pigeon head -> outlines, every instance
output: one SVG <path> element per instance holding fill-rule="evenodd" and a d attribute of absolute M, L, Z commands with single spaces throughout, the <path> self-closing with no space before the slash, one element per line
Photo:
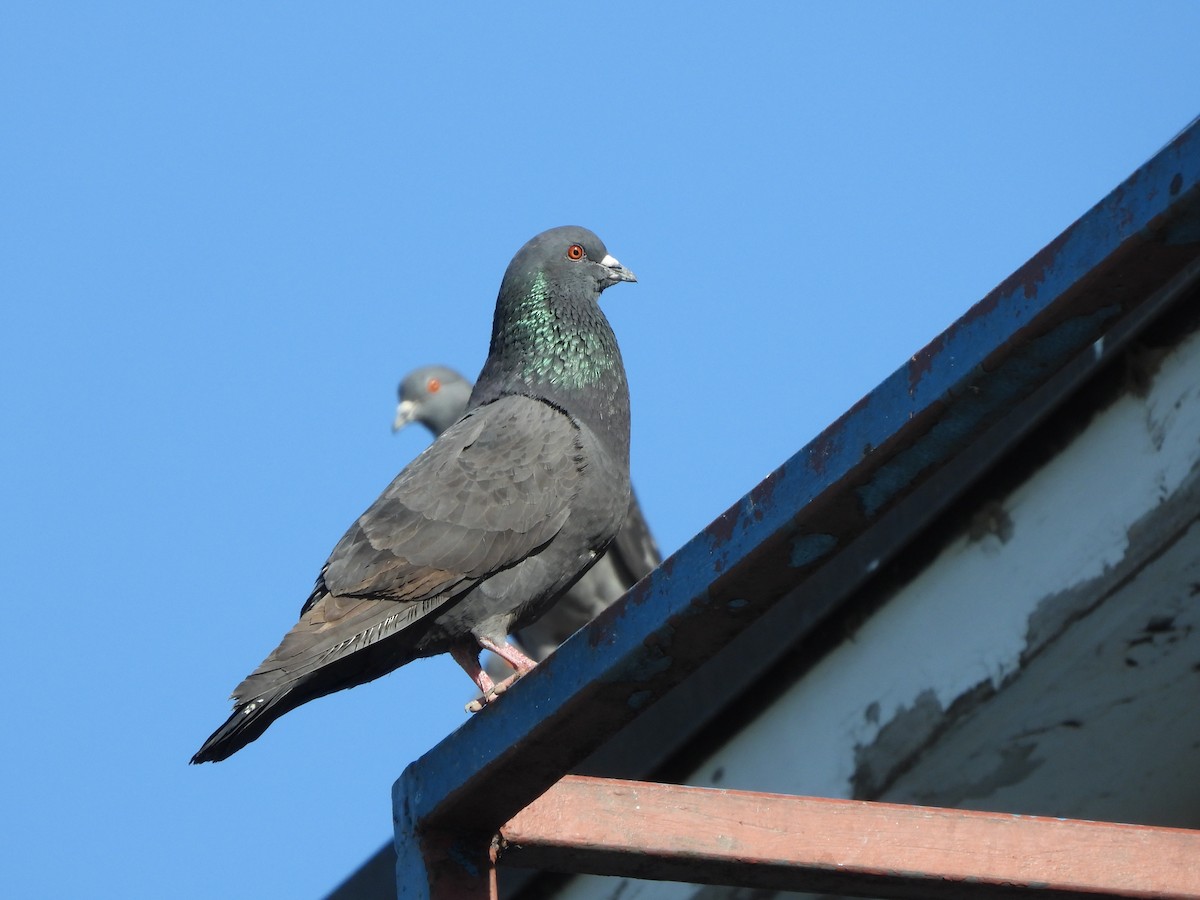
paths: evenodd
<path fill-rule="evenodd" d="M 636 281 L 635 276 L 612 256 L 596 234 L 576 225 L 547 230 L 526 242 L 506 269 L 497 300 L 488 357 L 469 401 L 470 410 L 507 395 L 527 396 L 566 410 L 598 434 L 618 458 L 628 458 L 629 428 L 629 399 L 625 370 L 614 334 L 598 303 L 601 292 L 621 281 Z"/>
<path fill-rule="evenodd" d="M 401 381 L 398 387 L 398 402 L 392 432 L 396 432 L 415 420 L 427 427 L 435 437 L 461 418 L 467 406 L 472 386 L 462 375 L 450 368 L 438 365 L 430 365 L 411 370 Z"/>
<path fill-rule="evenodd" d="M 505 274 L 502 291 L 519 292 L 535 289 L 538 284 L 552 285 L 565 292 L 577 292 L 595 296 L 608 287 L 622 281 L 637 282 L 634 274 L 611 255 L 600 238 L 588 229 L 577 226 L 562 226 L 544 232 L 529 240 L 514 257 Z"/>
<path fill-rule="evenodd" d="M 598 302 L 600 293 L 618 282 L 637 279 L 609 253 L 599 237 L 583 227 L 567 226 L 547 230 L 531 239 L 520 249 L 507 268 L 497 300 L 489 355 L 472 396 L 471 407 L 504 394 L 515 393 L 534 396 L 578 410 L 580 403 L 603 403 L 603 395 L 616 400 L 627 393 L 624 371 L 616 340 Z"/>

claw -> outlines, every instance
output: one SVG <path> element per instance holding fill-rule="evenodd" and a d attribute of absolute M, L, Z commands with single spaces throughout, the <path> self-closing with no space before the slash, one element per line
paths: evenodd
<path fill-rule="evenodd" d="M 492 689 L 464 706 L 467 713 L 475 713 L 480 711 L 488 705 L 494 702 L 497 697 L 504 693 L 521 677 L 521 673 L 515 673 L 502 681 L 493 685 Z"/>

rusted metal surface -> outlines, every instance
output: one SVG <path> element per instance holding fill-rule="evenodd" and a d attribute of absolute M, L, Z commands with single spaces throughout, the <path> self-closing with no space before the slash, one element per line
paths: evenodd
<path fill-rule="evenodd" d="M 568 776 L 501 828 L 500 859 L 503 863 L 551 870 L 795 891 L 815 891 L 879 897 L 978 900 L 985 898 L 1171 898 L 1200 900 L 1200 832 L 1094 822 L 709 789 Z"/>
<path fill-rule="evenodd" d="M 893 552 L 900 544 L 876 539 L 881 523 L 919 526 L 941 496 L 952 494 L 1012 437 L 1014 409 L 1024 416 L 1034 398 L 1069 388 L 1067 375 L 1105 362 L 1117 335 L 1127 334 L 1174 279 L 1186 278 L 1200 259 L 1200 125 L 1193 125 L 1037 256 L 688 544 L 509 692 L 408 768 L 395 787 L 399 886 L 402 896 L 428 897 L 428 884 L 413 850 L 419 834 L 493 833 L 507 820 L 786 598 L 798 628 L 809 628 L 880 560 L 874 550 Z"/>
<path fill-rule="evenodd" d="M 432 831 L 422 835 L 420 848 L 425 872 L 429 882 L 431 895 L 441 900 L 497 900 L 497 881 L 495 847 L 491 835 L 478 835 L 471 833 Z"/>
<path fill-rule="evenodd" d="M 410 835 L 412 839 L 396 843 L 395 867 L 397 892 L 400 896 L 429 896 L 444 900 L 497 900 L 494 833 L 480 833 L 465 829 L 445 830 L 418 828 L 418 824 L 412 817 L 412 808 L 405 804 L 397 804 L 394 810 L 395 832 Z"/>

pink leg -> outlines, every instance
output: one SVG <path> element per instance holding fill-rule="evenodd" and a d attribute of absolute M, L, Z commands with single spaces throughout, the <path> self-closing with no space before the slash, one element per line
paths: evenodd
<path fill-rule="evenodd" d="M 491 678 L 481 667 L 478 660 L 479 651 L 475 647 L 465 644 L 457 644 L 451 647 L 450 652 L 453 658 L 464 670 L 480 690 L 485 697 L 495 692 L 495 685 Z"/>
<path fill-rule="evenodd" d="M 482 696 L 466 706 L 468 712 L 477 712 L 510 687 L 520 677 L 536 666 L 536 662 L 528 657 L 517 648 L 506 641 L 498 643 L 487 638 L 480 638 L 479 643 L 482 647 L 495 653 L 516 670 L 513 675 L 494 685 L 488 690 L 483 690 Z"/>
<path fill-rule="evenodd" d="M 524 654 L 515 646 L 506 641 L 497 643 L 487 638 L 479 638 L 480 646 L 495 653 L 516 670 L 518 675 L 523 675 L 536 666 L 536 662 Z"/>

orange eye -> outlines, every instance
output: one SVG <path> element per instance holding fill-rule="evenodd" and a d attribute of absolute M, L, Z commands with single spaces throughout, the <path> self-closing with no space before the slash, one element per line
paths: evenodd
<path fill-rule="evenodd" d="M 428 381 L 426 386 L 429 393 L 435 393 L 439 391 L 441 386 L 440 380 L 436 378 L 430 378 Z"/>
<path fill-rule="evenodd" d="M 583 258 L 585 254 L 584 248 L 578 244 L 572 244 L 567 251 L 567 255 L 569 259 L 577 261 Z"/>

